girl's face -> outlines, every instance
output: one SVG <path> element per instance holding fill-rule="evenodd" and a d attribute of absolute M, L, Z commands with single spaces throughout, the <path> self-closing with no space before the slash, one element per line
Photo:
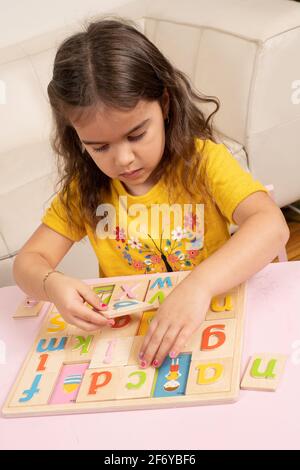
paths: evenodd
<path fill-rule="evenodd" d="M 168 114 L 168 107 L 169 99 L 166 91 L 163 100 L 163 112 L 158 101 L 148 102 L 141 99 L 133 110 L 123 112 L 105 108 L 97 109 L 96 114 L 88 121 L 72 124 L 85 148 L 98 167 L 109 177 L 121 180 L 130 192 L 137 195 L 147 191 L 155 182 L 155 176 L 154 171 L 157 167 L 163 155 L 165 144 L 165 134 L 164 119 Z M 124 176 L 124 172 L 131 172 L 135 170 L 140 170 L 134 177 Z"/>

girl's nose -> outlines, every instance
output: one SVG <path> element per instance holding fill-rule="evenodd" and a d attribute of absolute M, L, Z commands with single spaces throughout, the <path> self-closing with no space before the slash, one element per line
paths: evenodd
<path fill-rule="evenodd" d="M 124 170 L 122 171 L 127 171 L 130 166 L 134 161 L 135 157 L 132 151 L 129 147 L 123 146 L 117 153 L 115 158 L 116 166 L 122 169 Z"/>

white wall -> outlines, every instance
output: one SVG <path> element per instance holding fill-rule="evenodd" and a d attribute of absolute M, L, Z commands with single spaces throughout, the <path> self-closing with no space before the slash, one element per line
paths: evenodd
<path fill-rule="evenodd" d="M 61 38 L 72 32 L 72 27 L 79 31 L 79 26 L 89 18 L 111 15 L 135 19 L 143 16 L 147 0 L 52 0 L 48 2 L 44 0 L 0 0 L 0 83 L 6 84 L 5 99 L 1 100 L 1 87 L 0 91 L 0 128 L 2 132 L 0 142 L 0 286 L 13 285 L 12 266 L 15 253 L 40 223 L 40 217 L 45 209 L 46 201 L 53 192 L 53 187 L 46 189 L 42 175 L 50 174 L 55 163 L 49 146 L 50 114 L 45 88 L 49 80 L 52 62 L 56 49 L 49 38 Z M 98 277 L 98 261 L 87 239 L 74 245 L 57 268 L 81 279 Z M 43 193 L 40 198 L 33 197 L 36 193 L 34 183 L 40 184 Z M 18 192 L 21 187 L 21 192 L 28 189 L 27 198 Z M 22 231 L 22 236 L 17 244 L 13 241 Z M 30 118 L 26 119 L 28 115 L 25 110 L 30 110 Z M 22 217 L 18 219 L 18 211 L 22 212 Z M 19 223 L 22 218 L 22 228 Z M 38 202 L 38 209 L 34 202 Z"/>
<path fill-rule="evenodd" d="M 128 0 L 52 0 L 48 1 L 42 0 L 0 0 L 0 48 L 28 39 L 32 37 L 70 24 L 87 16 L 104 13 L 108 13 L 112 10 L 119 9 L 119 7 L 125 7 L 123 11 L 126 15 L 126 4 L 139 3 Z"/>

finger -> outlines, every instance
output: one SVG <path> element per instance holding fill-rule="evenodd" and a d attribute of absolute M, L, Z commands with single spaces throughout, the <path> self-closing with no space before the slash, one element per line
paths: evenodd
<path fill-rule="evenodd" d="M 168 324 L 165 323 L 161 321 L 153 333 L 149 342 L 146 348 L 142 359 L 140 363 L 142 367 L 148 367 L 152 362 L 158 349 L 159 349 L 161 342 L 168 328 Z"/>
<path fill-rule="evenodd" d="M 84 321 L 92 323 L 98 326 L 111 326 L 115 324 L 115 322 L 113 319 L 109 319 L 105 318 L 99 311 L 98 313 L 90 309 L 85 305 L 81 304 L 75 307 L 72 313 L 75 317 L 79 318 Z"/>
<path fill-rule="evenodd" d="M 195 330 L 195 328 L 191 328 L 190 326 L 185 326 L 187 327 L 182 328 L 178 335 L 177 336 L 173 344 L 170 349 L 169 354 L 171 358 L 174 358 L 178 356 L 183 349 L 184 349 L 185 345 Z"/>
<path fill-rule="evenodd" d="M 145 352 L 153 334 L 159 323 L 156 318 L 153 318 L 149 326 L 142 345 L 140 351 L 139 355 L 139 359 L 143 359 L 144 355 Z"/>
<path fill-rule="evenodd" d="M 81 329 L 81 330 L 88 331 L 88 332 L 99 331 L 99 326 L 85 321 L 77 317 L 73 317 L 73 319 L 72 324 Z"/>
<path fill-rule="evenodd" d="M 180 327 L 176 326 L 170 326 L 167 330 L 156 353 L 153 361 L 152 364 L 155 367 L 160 367 L 163 362 L 164 362 L 165 358 L 173 348 L 173 346 L 177 338 L 177 337 L 181 331 Z"/>
<path fill-rule="evenodd" d="M 100 310 L 102 311 L 103 309 L 103 316 L 104 314 L 104 310 L 107 309 L 107 305 L 102 302 L 102 301 L 94 291 L 88 286 L 83 286 L 81 289 L 81 286 L 78 290 L 79 293 L 89 305 L 98 311 Z"/>

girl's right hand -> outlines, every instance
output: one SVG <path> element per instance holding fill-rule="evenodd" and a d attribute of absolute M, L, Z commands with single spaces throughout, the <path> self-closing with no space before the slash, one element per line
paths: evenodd
<path fill-rule="evenodd" d="M 105 309 L 107 309 L 93 290 L 86 284 L 80 280 L 58 273 L 54 273 L 45 280 L 45 287 L 49 300 L 54 303 L 58 311 L 67 323 L 74 325 L 83 330 L 90 331 L 94 331 L 99 329 L 104 326 L 114 326 L 114 320 L 109 318 L 105 313 Z M 93 309 L 88 307 L 85 302 L 91 305 Z"/>

